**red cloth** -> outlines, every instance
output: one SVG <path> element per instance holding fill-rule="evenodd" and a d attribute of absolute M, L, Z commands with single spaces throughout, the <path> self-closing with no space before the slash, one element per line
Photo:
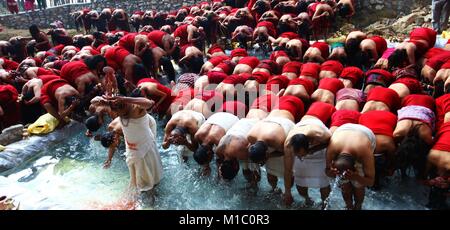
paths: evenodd
<path fill-rule="evenodd" d="M 122 67 L 122 64 L 125 58 L 131 53 L 122 47 L 118 46 L 116 46 L 114 47 L 108 48 L 106 52 L 105 53 L 105 57 L 107 61 L 108 66 L 112 67 L 113 69 L 118 70 Z"/>
<path fill-rule="evenodd" d="M 389 86 L 395 79 L 395 77 L 389 72 L 385 70 L 381 69 L 373 69 L 367 72 L 366 73 L 366 84 L 379 84 L 385 87 Z"/>
<path fill-rule="evenodd" d="M 433 150 L 437 150 L 441 151 L 450 152 L 450 122 L 445 122 L 440 128 L 436 136 L 436 141 L 433 147 L 432 148 Z"/>
<path fill-rule="evenodd" d="M 414 44 L 416 46 L 415 55 L 418 59 L 423 57 L 426 53 L 428 51 L 428 47 L 422 42 L 415 40 L 410 40 L 409 42 Z"/>
<path fill-rule="evenodd" d="M 329 53 L 329 45 L 327 43 L 323 42 L 316 42 L 311 45 L 311 47 L 313 47 L 319 49 L 321 53 L 321 55 L 324 59 L 328 59 Z"/>
<path fill-rule="evenodd" d="M 291 113 L 291 114 L 294 118 L 295 122 L 298 122 L 304 114 L 304 105 L 300 98 L 294 96 L 288 95 L 284 96 L 279 97 L 279 101 L 277 105 L 273 108 L 276 109 L 281 110 L 285 110 Z"/>
<path fill-rule="evenodd" d="M 230 58 L 227 56 L 215 56 L 217 57 L 212 57 L 212 58 L 208 60 L 213 66 L 216 66 L 225 60 L 227 60 Z"/>
<path fill-rule="evenodd" d="M 287 63 L 283 66 L 282 72 L 285 73 L 295 73 L 296 75 L 300 75 L 301 70 L 303 63 L 295 61 L 291 61 Z"/>
<path fill-rule="evenodd" d="M 231 51 L 231 58 L 238 57 L 247 57 L 248 55 L 247 50 L 242 48 L 238 48 Z"/>
<path fill-rule="evenodd" d="M 228 61 L 224 61 L 216 66 L 218 68 L 222 69 L 224 73 L 228 74 L 228 75 L 232 73 L 234 69 L 235 65 L 231 62 L 227 60 Z"/>
<path fill-rule="evenodd" d="M 339 61 L 331 60 L 329 60 L 322 63 L 321 67 L 321 71 L 329 71 L 333 72 L 338 76 L 340 75 L 344 67 L 343 66 Z"/>
<path fill-rule="evenodd" d="M 226 84 L 231 84 L 235 85 L 240 84 L 244 84 L 245 82 L 245 81 L 249 78 L 242 75 L 233 74 L 224 79 L 222 82 Z"/>
<path fill-rule="evenodd" d="M 1 106 L 4 113 L 5 114 L 1 117 L 1 122 L 5 128 L 19 123 L 21 118 L 21 114 L 20 107 L 19 103 L 17 101 L 18 97 L 18 93 L 16 89 L 11 85 L 0 85 L 0 106 Z"/>
<path fill-rule="evenodd" d="M 308 110 L 306 114 L 307 115 L 313 116 L 319 119 L 326 125 L 328 124 L 331 118 L 331 117 L 336 110 L 334 106 L 328 103 L 320 102 L 315 102 L 313 103 L 312 103 Z"/>
<path fill-rule="evenodd" d="M 303 76 L 313 77 L 313 78 L 317 79 L 319 78 L 319 74 L 321 66 L 319 64 L 315 63 L 306 63 L 302 65 L 302 67 L 300 75 Z"/>
<path fill-rule="evenodd" d="M 126 35 L 122 37 L 121 37 L 118 43 L 118 45 L 126 49 L 128 52 L 133 53 L 134 53 L 135 39 L 137 33 L 130 33 Z"/>
<path fill-rule="evenodd" d="M 172 94 L 172 90 L 169 88 L 163 85 L 156 80 L 151 78 L 141 78 L 137 84 L 137 86 L 139 86 L 144 83 L 151 83 L 156 84 L 157 90 L 162 92 L 166 94 L 165 98 L 161 103 L 159 106 L 153 108 L 152 110 L 156 113 L 161 114 L 165 114 L 170 107 L 170 106 L 175 98 L 174 94 L 173 96 Z M 146 95 L 148 96 L 150 100 L 153 100 L 156 104 L 160 99 L 161 101 L 161 96 L 151 95 Z"/>
<path fill-rule="evenodd" d="M 45 75 L 50 75 L 54 74 L 54 72 L 48 69 L 42 68 L 44 67 L 40 67 L 37 69 L 36 76 Z"/>
<path fill-rule="evenodd" d="M 64 79 L 70 83 L 71 85 L 76 87 L 76 83 L 75 82 L 77 78 L 83 75 L 91 72 L 83 61 L 74 61 L 66 64 L 62 67 L 61 72 L 61 78 Z"/>
<path fill-rule="evenodd" d="M 275 61 L 268 59 L 267 59 L 260 61 L 260 62 L 257 67 L 258 68 L 263 68 L 269 70 L 270 73 L 275 74 L 279 74 L 279 66 Z"/>
<path fill-rule="evenodd" d="M 314 84 L 311 80 L 302 78 L 297 78 L 290 80 L 290 81 L 288 85 L 300 85 L 304 86 L 304 87 L 309 95 L 311 95 L 313 93 L 315 89 L 315 85 Z"/>
<path fill-rule="evenodd" d="M 360 124 L 365 126 L 373 131 L 375 135 L 383 135 L 391 137 L 393 137 L 393 133 L 397 123 L 397 116 L 390 112 L 386 111 L 370 111 L 360 115 L 359 122 Z"/>
<path fill-rule="evenodd" d="M 398 83 L 404 84 L 409 90 L 411 94 L 421 93 L 422 91 L 422 86 L 419 80 L 415 79 L 416 78 L 407 77 L 403 77 L 401 78 L 396 80 L 393 84 Z"/>
<path fill-rule="evenodd" d="M 286 38 L 291 39 L 289 40 L 296 39 L 300 39 L 300 37 L 297 33 L 291 32 L 285 32 L 281 34 L 280 33 L 279 37 Z"/>
<path fill-rule="evenodd" d="M 425 48 L 428 49 L 432 47 L 434 47 L 436 40 L 437 32 L 430 28 L 420 27 L 421 28 L 416 28 L 411 31 L 410 36 L 410 40 L 424 40 L 428 42 L 429 45 L 430 46 Z"/>
<path fill-rule="evenodd" d="M 382 102 L 388 106 L 391 110 L 392 111 L 397 110 L 400 104 L 400 98 L 398 94 L 394 90 L 387 88 L 379 87 L 375 87 L 368 92 L 367 101 L 377 101 Z"/>
<path fill-rule="evenodd" d="M 58 103 L 56 98 L 55 97 L 55 93 L 57 89 L 65 85 L 69 84 L 66 80 L 62 79 L 56 79 L 48 82 L 42 86 L 41 91 L 41 96 L 40 101 L 41 105 L 45 105 L 45 104 L 49 103 L 58 110 Z"/>
<path fill-rule="evenodd" d="M 351 81 L 353 85 L 356 85 L 363 77 L 364 73 L 360 68 L 351 66 L 349 67 L 345 67 L 341 73 L 340 76 L 340 78 L 347 79 Z"/>
<path fill-rule="evenodd" d="M 320 80 L 319 84 L 318 89 L 321 89 L 328 90 L 334 94 L 336 94 L 340 89 L 344 88 L 344 85 L 341 80 L 340 80 L 336 78 L 324 78 Z"/>
<path fill-rule="evenodd" d="M 267 112 L 271 112 L 272 108 L 276 105 L 279 99 L 280 98 L 275 95 L 271 94 L 268 94 L 260 96 L 254 100 L 250 108 L 251 109 L 259 109 L 263 110 Z"/>
<path fill-rule="evenodd" d="M 448 52 L 449 51 L 447 51 L 442 48 L 432 47 L 434 48 L 431 48 L 425 53 L 424 58 L 429 59 L 435 56 Z"/>
<path fill-rule="evenodd" d="M 225 112 L 230 113 L 234 115 L 240 117 L 238 118 L 243 118 L 240 113 L 243 113 L 241 112 L 245 111 L 244 117 L 246 115 L 248 111 L 248 107 L 243 103 L 239 101 L 227 101 L 222 104 L 223 105 L 219 108 L 218 112 Z"/>
<path fill-rule="evenodd" d="M 331 123 L 330 127 L 334 126 L 338 127 L 345 124 L 350 123 L 355 124 L 359 124 L 359 122 L 360 112 L 352 110 L 339 110 L 335 111 L 331 118 Z"/>
<path fill-rule="evenodd" d="M 167 33 L 163 31 L 159 30 L 154 30 L 147 34 L 148 39 L 150 40 L 158 46 L 162 48 L 164 48 L 163 42 L 163 38 Z"/>
<path fill-rule="evenodd" d="M 187 27 L 188 29 L 188 24 L 184 24 L 186 25 L 182 25 L 176 28 L 173 34 L 173 35 L 175 38 L 178 37 L 180 38 L 180 46 L 182 46 L 188 44 L 188 34 Z"/>
<path fill-rule="evenodd" d="M 448 62 L 450 59 L 450 52 L 448 51 L 446 51 L 434 56 L 432 56 L 426 61 L 425 65 L 427 65 L 436 71 L 438 71 L 444 63 Z"/>
<path fill-rule="evenodd" d="M 19 65 L 20 64 L 14 61 L 12 61 L 4 57 L 1 57 L 0 59 L 4 60 L 2 61 L 4 62 L 2 66 L 6 71 L 15 70 L 18 68 Z"/>
<path fill-rule="evenodd" d="M 249 66 L 253 69 L 258 66 L 259 62 L 259 59 L 257 57 L 251 56 L 247 56 L 249 57 L 243 57 L 243 58 L 239 60 L 238 64 L 244 64 Z"/>
<path fill-rule="evenodd" d="M 447 60 L 441 67 L 441 69 L 450 69 L 450 60 Z"/>
<path fill-rule="evenodd" d="M 272 52 L 270 56 L 270 60 L 274 61 L 275 63 L 276 61 L 279 57 L 289 57 L 287 53 L 283 51 L 276 51 Z"/>
<path fill-rule="evenodd" d="M 206 102 L 210 100 L 219 101 L 223 102 L 223 96 L 215 91 L 216 90 L 203 90 L 195 92 L 195 98 L 200 99 Z"/>
<path fill-rule="evenodd" d="M 402 103 L 402 107 L 414 105 L 418 106 L 422 106 L 427 108 L 433 111 L 435 111 L 435 103 L 434 98 L 428 95 L 418 94 L 411 94 L 403 98 Z"/>
<path fill-rule="evenodd" d="M 386 40 L 382 37 L 378 36 L 373 36 L 369 38 L 369 39 L 375 42 L 376 46 L 376 50 L 377 50 L 378 57 L 381 57 L 386 50 L 387 48 L 387 44 Z"/>
<path fill-rule="evenodd" d="M 52 80 L 59 79 L 61 79 L 61 77 L 56 75 L 41 75 L 36 78 L 38 78 L 42 80 L 42 84 L 46 84 L 48 82 Z"/>
<path fill-rule="evenodd" d="M 436 130 L 439 130 L 440 126 L 443 124 L 445 115 L 448 112 L 450 112 L 450 94 L 446 94 L 440 97 L 435 100 L 436 104 Z"/>
<path fill-rule="evenodd" d="M 218 84 L 228 77 L 228 75 L 222 72 L 216 71 L 209 71 L 207 75 L 208 76 L 208 80 L 209 84 Z"/>
<path fill-rule="evenodd" d="M 61 45 L 54 46 L 53 49 L 55 52 L 55 54 L 59 55 L 61 54 L 63 49 L 64 49 L 65 45 L 63 44 L 59 44 Z"/>
<path fill-rule="evenodd" d="M 275 31 L 277 31 L 273 23 L 268 21 L 261 21 L 263 22 L 258 22 L 256 26 L 256 28 L 261 27 L 266 27 L 268 31 L 268 34 L 273 37 L 277 37 L 277 32 Z"/>
<path fill-rule="evenodd" d="M 191 88 L 187 88 L 189 89 L 186 89 L 179 91 L 177 96 L 174 99 L 172 103 L 174 104 L 178 104 L 184 106 L 191 100 L 194 98 L 195 94 L 195 90 Z"/>
<path fill-rule="evenodd" d="M 268 81 L 271 76 L 269 73 L 265 72 L 254 72 L 256 73 L 252 73 L 252 78 L 253 78 L 260 84 L 264 84 Z"/>
<path fill-rule="evenodd" d="M 278 90 L 284 89 L 288 86 L 290 79 L 285 76 L 281 75 L 277 75 L 269 79 L 266 84 L 266 90 L 272 91 L 271 90 L 276 86 L 278 86 Z"/>
<path fill-rule="evenodd" d="M 224 52 L 222 53 L 226 52 L 217 44 L 213 44 L 208 50 L 208 54 L 212 55 L 213 54 L 217 52 Z"/>

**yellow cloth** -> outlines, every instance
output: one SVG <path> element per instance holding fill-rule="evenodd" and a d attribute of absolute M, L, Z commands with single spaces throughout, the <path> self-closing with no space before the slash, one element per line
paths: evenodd
<path fill-rule="evenodd" d="M 441 37 L 445 39 L 450 39 L 450 31 L 443 31 Z"/>
<path fill-rule="evenodd" d="M 7 148 L 5 146 L 1 145 L 0 146 L 0 152 L 5 150 Z"/>
<path fill-rule="evenodd" d="M 341 37 L 330 38 L 325 41 L 329 44 L 332 44 L 338 42 L 345 43 L 346 36 L 345 38 L 345 36 L 339 36 Z"/>
<path fill-rule="evenodd" d="M 56 118 L 51 115 L 52 114 L 47 113 L 38 118 L 35 122 L 28 127 L 27 131 L 32 134 L 47 134 L 53 131 L 58 126 L 59 122 Z"/>

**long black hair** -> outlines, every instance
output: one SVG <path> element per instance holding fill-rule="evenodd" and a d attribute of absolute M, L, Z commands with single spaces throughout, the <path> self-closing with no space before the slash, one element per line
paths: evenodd
<path fill-rule="evenodd" d="M 397 49 L 389 56 L 388 61 L 388 69 L 391 70 L 396 67 L 400 67 L 406 62 L 408 58 L 406 49 Z"/>
<path fill-rule="evenodd" d="M 420 178 L 424 178 L 426 176 L 425 173 L 426 166 L 428 153 L 431 147 L 429 144 L 428 144 L 420 137 L 419 132 L 421 125 L 416 125 L 409 131 L 407 135 L 402 141 L 397 149 L 396 158 L 396 168 L 400 169 L 403 176 L 406 176 L 406 170 L 410 167 L 414 167 L 416 177 Z"/>

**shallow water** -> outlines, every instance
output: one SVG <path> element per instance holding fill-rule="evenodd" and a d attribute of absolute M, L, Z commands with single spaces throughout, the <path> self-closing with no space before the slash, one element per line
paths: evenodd
<path fill-rule="evenodd" d="M 20 204 L 20 209 L 120 209 L 131 208 L 122 202 L 128 185 L 129 176 L 122 150 L 116 152 L 110 169 L 103 169 L 102 164 L 106 157 L 106 150 L 97 142 L 87 138 L 81 133 L 64 142 L 41 152 L 31 160 L 0 178 L 0 194 L 11 196 Z M 211 175 L 207 177 L 200 176 L 200 169 L 193 159 L 189 159 L 188 164 L 182 163 L 175 148 L 164 150 L 160 148 L 164 169 L 164 174 L 161 183 L 156 187 L 154 204 L 140 203 L 137 209 L 286 209 L 281 203 L 281 194 L 270 194 L 270 187 L 267 182 L 264 169 L 262 169 L 263 175 L 258 191 L 246 189 L 246 184 L 241 172 L 233 182 L 218 181 L 214 163 Z M 427 189 L 417 184 L 412 178 L 402 182 L 398 177 L 393 177 L 384 189 L 376 192 L 368 190 L 363 209 L 425 209 L 427 194 Z M 313 207 L 305 207 L 302 198 L 293 190 L 295 202 L 291 209 L 319 209 L 320 195 L 318 189 L 310 189 L 310 195 L 316 203 Z M 339 190 L 335 189 L 331 195 L 327 209 L 344 209 L 344 204 Z M 161 121 L 158 128 L 158 143 L 162 143 L 163 129 Z M 278 186 L 283 188 L 281 181 Z"/>

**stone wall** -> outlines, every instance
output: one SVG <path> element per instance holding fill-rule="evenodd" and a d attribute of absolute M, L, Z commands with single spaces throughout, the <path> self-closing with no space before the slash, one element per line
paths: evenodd
<path fill-rule="evenodd" d="M 146 10 L 153 9 L 159 11 L 170 11 L 188 5 L 192 5 L 201 0 L 129 0 L 125 1 L 121 0 L 97 0 L 90 3 L 65 5 L 47 9 L 42 11 L 38 10 L 33 12 L 25 13 L 23 12 L 16 15 L 8 15 L 0 16 L 0 24 L 7 27 L 17 29 L 27 29 L 31 24 L 35 24 L 40 27 L 45 28 L 49 26 L 49 24 L 57 20 L 62 21 L 67 28 L 75 28 L 73 20 L 70 16 L 70 13 L 84 8 L 88 8 L 97 10 L 101 10 L 108 7 L 113 7 L 125 9 L 128 12 L 132 12 L 138 10 Z"/>
<path fill-rule="evenodd" d="M 408 14 L 411 10 L 420 6 L 431 5 L 431 0 L 357 0 L 357 9 L 362 10 L 366 9 L 371 10 L 391 10 L 400 13 Z"/>
<path fill-rule="evenodd" d="M 0 24 L 10 28 L 21 29 L 26 29 L 32 24 L 36 24 L 42 27 L 48 27 L 48 25 L 56 20 L 60 20 L 65 24 L 67 28 L 74 28 L 74 24 L 69 15 L 72 12 L 87 7 L 93 9 L 100 10 L 104 8 L 114 6 L 114 7 L 126 9 L 128 12 L 132 12 L 136 10 L 143 10 L 152 9 L 166 11 L 177 9 L 184 5 L 191 5 L 202 0 L 126 0 L 97 0 L 90 3 L 66 5 L 49 9 L 42 11 L 36 10 L 38 11 L 27 13 L 20 13 L 17 15 L 8 15 L 0 16 Z M 431 0 L 357 0 L 357 7 L 358 11 L 364 10 L 369 12 L 374 10 L 390 12 L 390 16 L 403 15 L 408 13 L 417 6 L 431 4 Z"/>

